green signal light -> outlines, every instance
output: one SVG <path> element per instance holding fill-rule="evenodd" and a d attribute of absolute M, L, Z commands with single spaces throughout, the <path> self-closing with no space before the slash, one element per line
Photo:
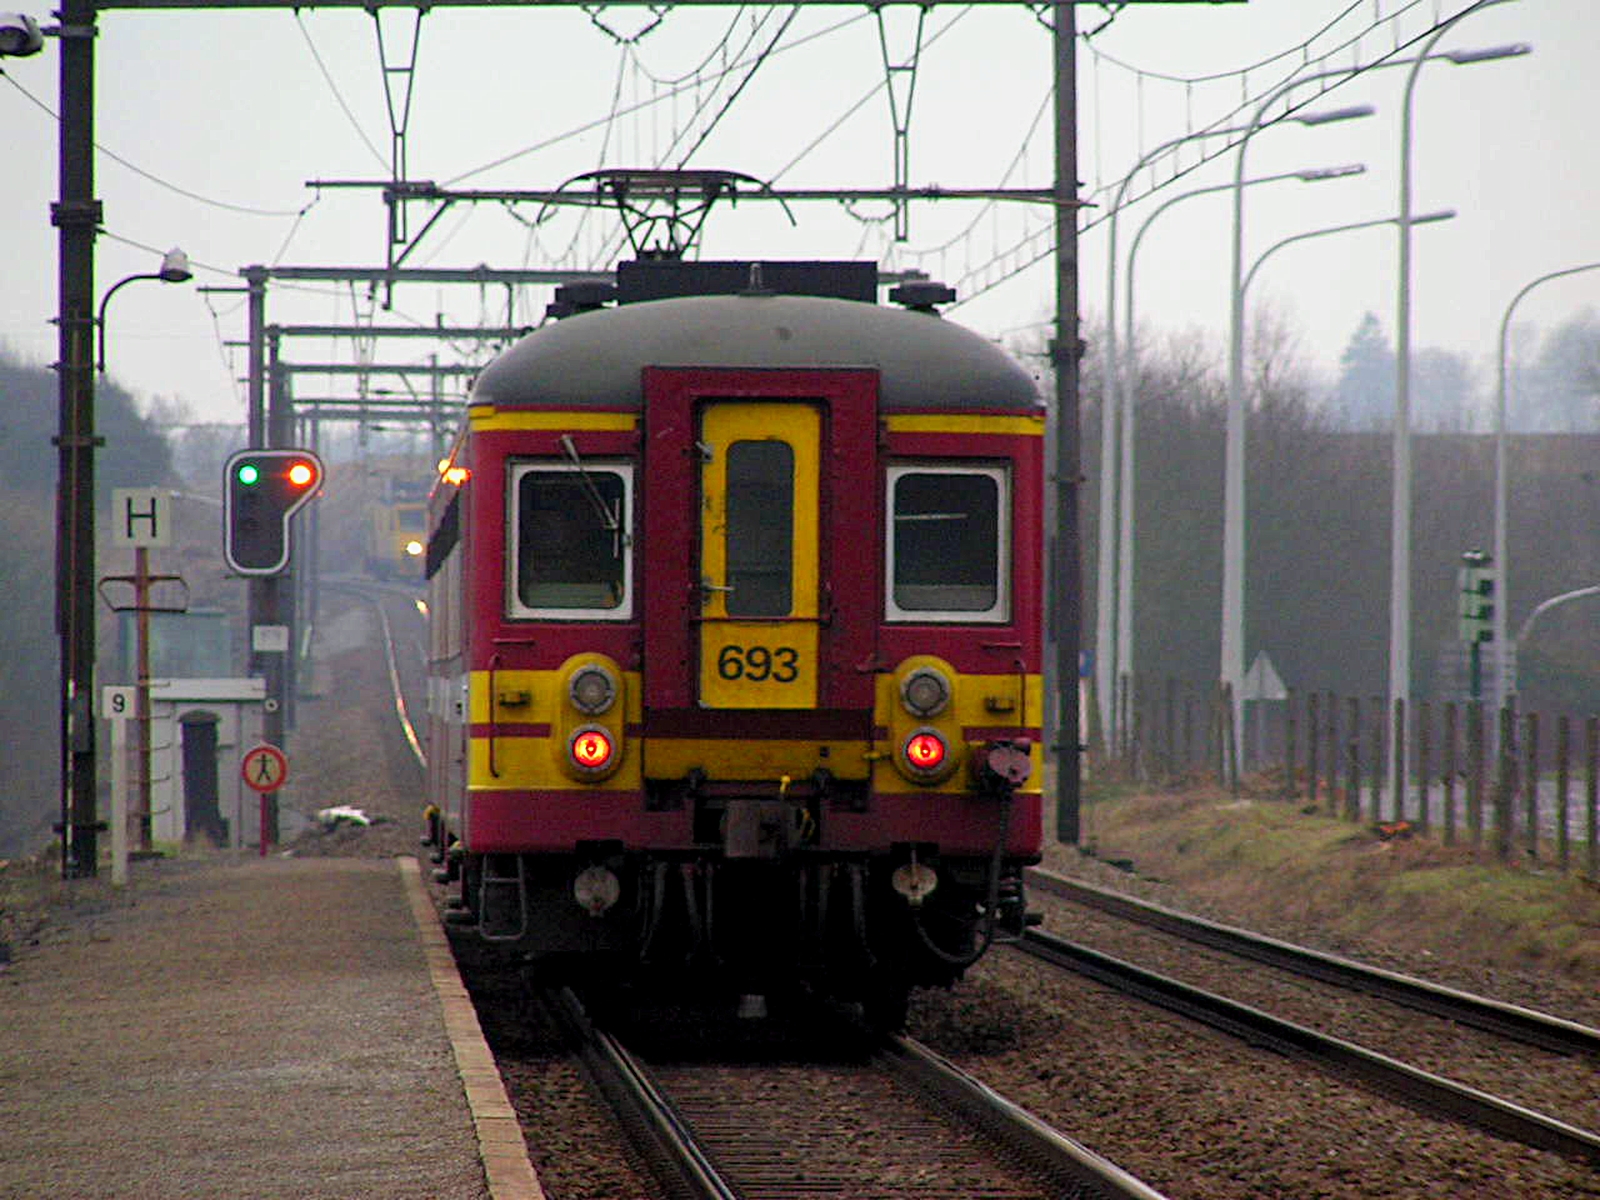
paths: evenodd
<path fill-rule="evenodd" d="M 243 464 L 238 469 L 236 475 L 238 482 L 248 487 L 258 483 L 260 476 L 259 468 L 253 464 Z"/>

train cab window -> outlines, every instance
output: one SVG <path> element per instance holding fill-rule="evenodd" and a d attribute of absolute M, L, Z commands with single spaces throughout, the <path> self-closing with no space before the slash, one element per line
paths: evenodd
<path fill-rule="evenodd" d="M 1009 619 L 1009 472 L 1003 467 L 905 466 L 888 470 L 889 527 L 886 537 L 888 592 L 885 617 L 890 620 L 945 621 L 1003 621 Z"/>
<path fill-rule="evenodd" d="M 794 450 L 785 442 L 761 440 L 733 442 L 727 449 L 726 520 L 727 585 L 726 613 L 734 617 L 769 617 L 789 615 L 792 607 Z"/>
<path fill-rule="evenodd" d="M 585 462 L 581 467 L 564 464 L 521 464 L 512 467 L 508 562 L 512 570 L 511 616 L 573 619 L 627 619 L 631 613 L 631 565 L 632 475 L 629 467 Z"/>

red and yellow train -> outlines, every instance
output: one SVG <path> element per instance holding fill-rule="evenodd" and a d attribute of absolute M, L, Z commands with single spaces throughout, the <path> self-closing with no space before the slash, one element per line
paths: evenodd
<path fill-rule="evenodd" d="M 760 996 L 811 983 L 895 1021 L 912 986 L 946 984 L 1026 920 L 1021 869 L 1040 857 L 1043 413 L 1031 376 L 999 348 L 936 314 L 945 288 L 906 284 L 880 306 L 873 264 L 703 264 L 625 263 L 615 289 L 587 287 L 570 314 L 523 338 L 482 372 L 469 397 L 465 424 L 431 498 L 426 570 L 432 623 L 429 773 L 456 919 L 533 961 L 641 980 L 662 971 Z"/>

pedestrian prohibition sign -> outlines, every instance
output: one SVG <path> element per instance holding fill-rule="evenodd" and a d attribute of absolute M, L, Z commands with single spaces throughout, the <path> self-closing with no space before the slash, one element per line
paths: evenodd
<path fill-rule="evenodd" d="M 281 787 L 287 779 L 288 767 L 285 755 L 277 746 L 264 743 L 255 746 L 245 753 L 241 766 L 242 779 L 247 786 L 260 793 L 272 792 Z"/>

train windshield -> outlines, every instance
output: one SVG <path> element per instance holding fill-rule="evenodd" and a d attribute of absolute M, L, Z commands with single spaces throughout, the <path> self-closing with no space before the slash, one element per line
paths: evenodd
<path fill-rule="evenodd" d="M 585 463 L 581 466 L 555 465 L 525 466 L 515 470 L 512 490 L 514 518 L 511 533 L 514 569 L 513 608 L 515 615 L 601 616 L 625 617 L 630 600 L 629 537 L 631 474 L 625 467 Z"/>
<path fill-rule="evenodd" d="M 992 621 L 1007 620 L 1009 478 L 1003 467 L 896 467 L 889 472 L 891 526 L 887 539 L 889 590 L 887 613 L 889 619 Z"/>

